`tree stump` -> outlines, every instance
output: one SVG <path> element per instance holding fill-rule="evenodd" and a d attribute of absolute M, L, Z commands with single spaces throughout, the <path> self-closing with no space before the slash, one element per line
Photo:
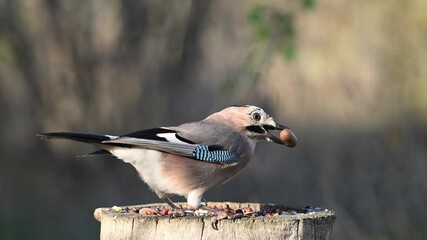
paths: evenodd
<path fill-rule="evenodd" d="M 212 221 L 211 217 L 188 216 L 171 218 L 166 216 L 145 216 L 135 213 L 125 213 L 109 208 L 97 208 L 94 213 L 95 217 L 101 224 L 100 240 L 107 240 L 132 239 L 148 239 L 152 240 L 163 239 L 177 240 L 184 239 L 198 239 L 202 240 L 213 239 L 220 239 L 224 240 L 231 239 L 280 239 L 311 240 L 330 239 L 333 224 L 336 217 L 334 212 L 325 209 L 315 208 L 311 208 L 313 211 L 308 210 L 309 208 L 290 208 L 279 205 L 254 203 L 210 202 L 208 206 L 228 206 L 233 209 L 237 209 L 249 207 L 256 211 L 272 209 L 283 209 L 290 213 L 285 215 L 248 217 L 239 219 L 224 219 L 217 222 L 216 228 L 212 227 Z M 164 204 L 147 204 L 138 206 L 131 206 L 128 208 L 155 207 L 168 207 Z M 185 208 L 186 203 L 177 203 Z"/>

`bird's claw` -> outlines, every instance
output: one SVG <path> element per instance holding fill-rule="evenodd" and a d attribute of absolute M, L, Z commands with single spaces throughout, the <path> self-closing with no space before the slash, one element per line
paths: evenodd
<path fill-rule="evenodd" d="M 211 225 L 212 229 L 216 230 L 220 230 L 218 228 L 218 224 L 219 220 L 218 220 L 217 216 L 213 216 L 212 218 L 211 216 Z"/>
<path fill-rule="evenodd" d="M 232 219 L 232 215 L 229 214 L 225 212 L 216 212 L 216 214 L 215 215 L 211 217 L 211 225 L 214 230 L 218 230 L 218 223 L 220 220 L 227 219 Z"/>

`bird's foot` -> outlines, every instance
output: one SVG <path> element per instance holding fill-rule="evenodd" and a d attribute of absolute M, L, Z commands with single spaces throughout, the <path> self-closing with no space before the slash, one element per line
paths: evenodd
<path fill-rule="evenodd" d="M 211 218 L 211 225 L 214 230 L 218 230 L 218 223 L 220 220 L 227 219 L 232 219 L 233 215 L 228 212 L 227 211 L 215 208 L 212 208 L 205 205 L 202 205 L 198 208 L 212 213 L 213 213 L 213 216 Z"/>
<path fill-rule="evenodd" d="M 170 218 L 171 216 L 171 218 L 180 217 L 186 216 L 186 213 L 184 209 L 180 208 L 175 208 L 171 210 Z"/>

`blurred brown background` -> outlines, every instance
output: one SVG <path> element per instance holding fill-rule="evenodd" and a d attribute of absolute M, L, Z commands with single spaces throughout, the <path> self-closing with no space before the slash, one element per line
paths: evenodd
<path fill-rule="evenodd" d="M 267 143 L 259 144 L 250 166 L 233 180 L 222 187 L 208 192 L 205 198 L 211 201 L 246 201 L 319 206 L 334 210 L 338 215 L 333 234 L 333 239 L 425 239 L 427 235 L 426 221 L 427 183 L 427 1 L 420 0 L 360 1 L 342 0 L 194 1 L 104 0 L 78 1 L 56 0 L 0 0 L 0 239 L 98 239 L 99 225 L 92 216 L 94 208 L 104 206 L 139 204 L 160 201 L 139 180 L 133 168 L 111 157 L 75 158 L 95 149 L 82 144 L 63 141 L 47 142 L 35 137 L 35 133 L 60 130 L 120 134 L 151 127 L 173 125 L 200 119 L 231 104 L 253 104 L 264 108 L 280 122 L 291 127 L 300 139 L 298 148 L 290 149 Z"/>

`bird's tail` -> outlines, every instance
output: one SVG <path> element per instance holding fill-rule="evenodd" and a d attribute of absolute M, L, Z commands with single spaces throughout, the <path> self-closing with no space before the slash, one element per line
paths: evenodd
<path fill-rule="evenodd" d="M 45 133 L 35 134 L 38 136 L 42 138 L 43 139 L 66 139 L 97 145 L 98 147 L 102 147 L 103 143 L 102 142 L 107 140 L 111 140 L 118 137 L 114 136 L 97 134 L 84 133 L 72 132 L 52 132 L 50 133 Z M 84 156 L 96 155 L 105 154 L 110 154 L 110 152 L 103 149 L 102 149 L 89 154 L 83 155 Z"/>
<path fill-rule="evenodd" d="M 81 142 L 90 143 L 102 143 L 102 142 L 107 140 L 111 140 L 115 138 L 114 136 L 95 134 L 84 133 L 72 132 L 53 132 L 49 133 L 41 133 L 36 135 L 44 139 L 67 139 Z"/>

